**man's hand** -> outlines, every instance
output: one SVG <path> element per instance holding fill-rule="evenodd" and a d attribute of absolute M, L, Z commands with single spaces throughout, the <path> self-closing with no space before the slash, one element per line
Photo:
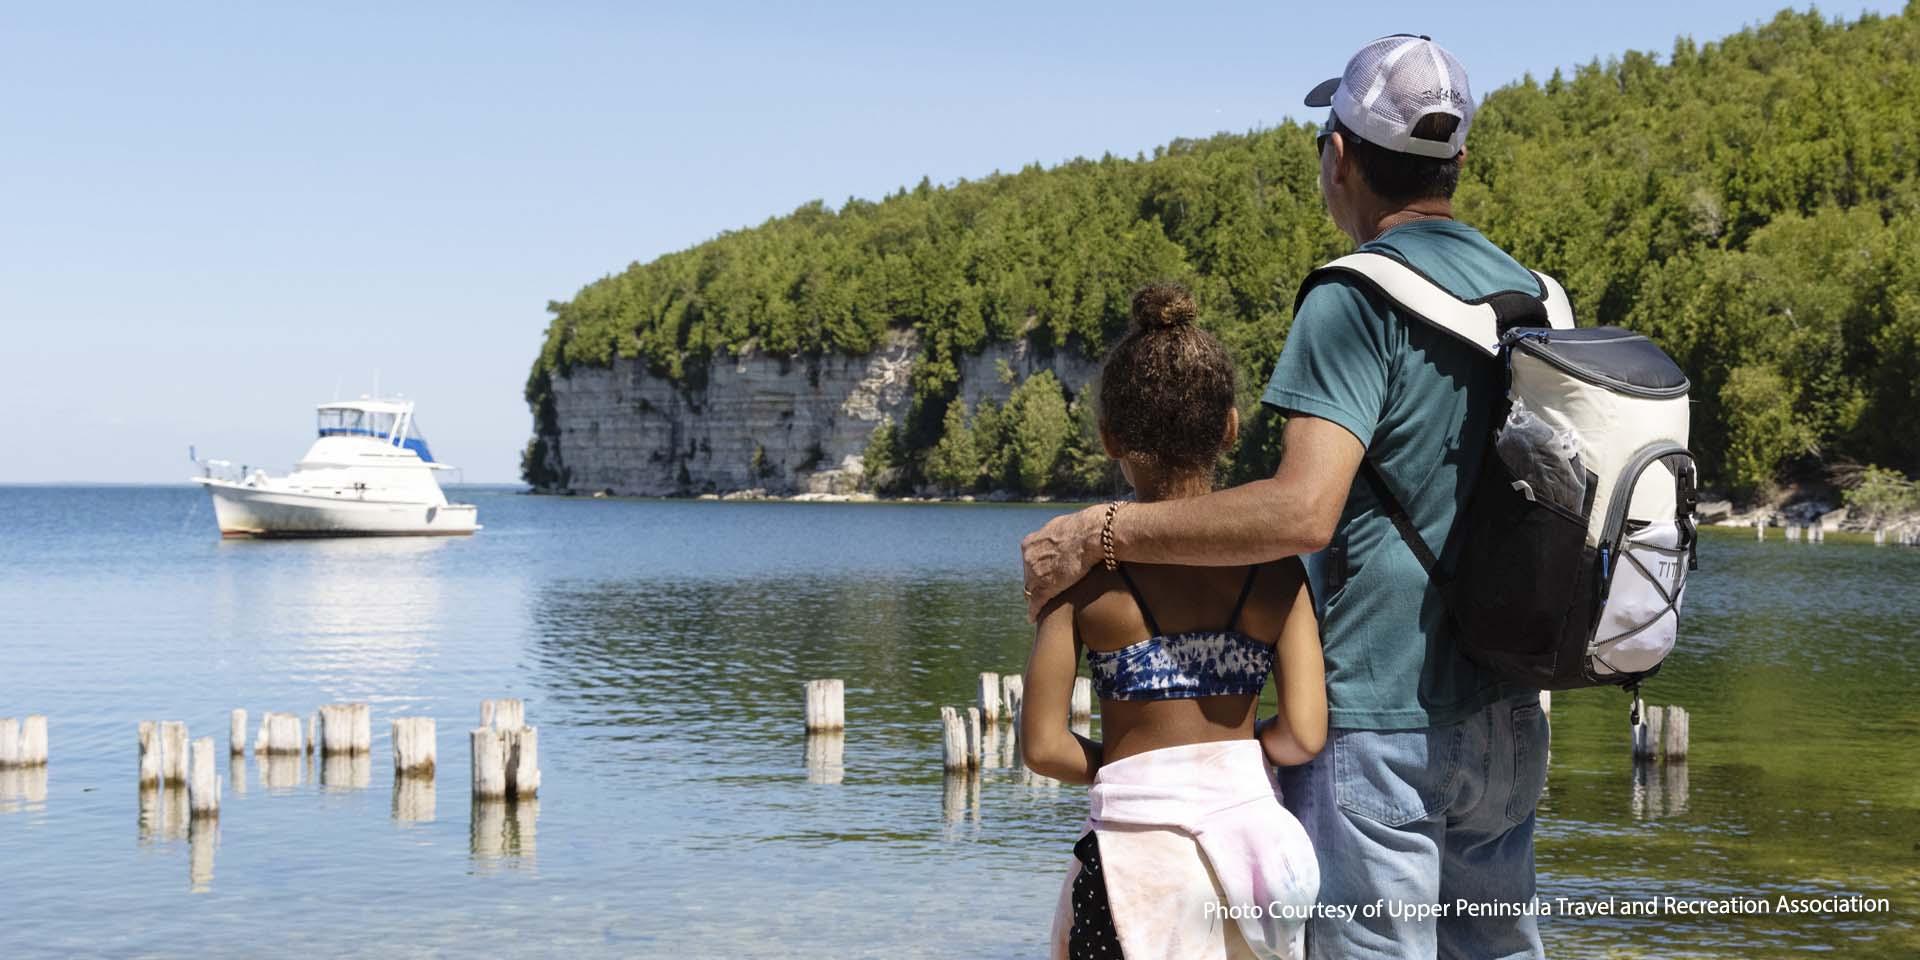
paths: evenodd
<path fill-rule="evenodd" d="M 1091 571 L 1100 558 L 1100 538 L 1107 506 L 1102 504 L 1054 518 L 1038 531 L 1024 538 L 1021 545 L 1024 584 L 1030 622 L 1036 621 L 1040 612 L 1049 602 Z"/>

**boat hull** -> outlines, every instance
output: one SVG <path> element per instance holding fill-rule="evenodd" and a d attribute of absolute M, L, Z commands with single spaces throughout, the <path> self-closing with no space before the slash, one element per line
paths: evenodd
<path fill-rule="evenodd" d="M 339 497 L 292 492 L 202 479 L 201 483 L 208 489 L 223 538 L 280 538 L 376 536 L 466 536 L 479 529 L 475 505 L 446 503 L 432 504 Z"/>

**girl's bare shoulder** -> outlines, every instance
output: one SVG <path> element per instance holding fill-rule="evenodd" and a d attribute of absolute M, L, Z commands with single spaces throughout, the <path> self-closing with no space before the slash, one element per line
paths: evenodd
<path fill-rule="evenodd" d="M 1260 565 L 1253 591 L 1249 596 L 1241 617 L 1242 629 L 1251 636 L 1264 641 L 1277 640 L 1297 604 L 1307 599 L 1301 588 L 1308 580 L 1304 564 L 1296 556 Z"/>

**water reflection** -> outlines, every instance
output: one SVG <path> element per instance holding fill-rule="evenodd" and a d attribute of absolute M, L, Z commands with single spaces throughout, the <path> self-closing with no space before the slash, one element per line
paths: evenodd
<path fill-rule="evenodd" d="M 246 757 L 245 753 L 230 753 L 228 767 L 228 788 L 230 793 L 237 797 L 245 797 L 247 788 Z"/>
<path fill-rule="evenodd" d="M 535 863 L 537 826 L 539 802 L 536 798 L 513 801 L 476 800 L 472 803 L 470 826 L 470 850 L 473 861 L 483 873 L 499 867 L 514 868 L 531 868 Z"/>
<path fill-rule="evenodd" d="M 186 838 L 190 819 L 188 792 L 183 786 L 145 786 L 138 788 L 139 840 L 143 846 L 156 842 L 175 842 Z"/>
<path fill-rule="evenodd" d="M 435 820 L 437 799 L 435 779 L 433 775 L 397 774 L 394 781 L 392 799 L 392 818 L 399 823 L 429 823 Z"/>
<path fill-rule="evenodd" d="M 325 754 L 321 761 L 320 780 L 321 789 L 329 791 L 339 790 L 366 789 L 370 784 L 372 764 L 371 755 L 366 753 L 344 754 Z"/>
<path fill-rule="evenodd" d="M 38 812 L 44 810 L 47 795 L 48 769 L 45 764 L 28 767 L 12 767 L 0 768 L 0 814 L 24 812 Z"/>
<path fill-rule="evenodd" d="M 211 891 L 214 872 L 215 852 L 219 842 L 219 820 L 215 818 L 196 818 L 191 823 L 189 845 L 189 890 L 193 893 L 205 893 Z"/>
<path fill-rule="evenodd" d="M 806 738 L 805 755 L 807 778 L 810 783 L 831 785 L 841 783 L 844 778 L 844 758 L 845 736 L 844 731 L 811 732 Z"/>
<path fill-rule="evenodd" d="M 942 810 L 950 838 L 955 835 L 955 827 L 970 819 L 975 826 L 979 825 L 982 777 L 975 771 L 947 771 L 943 778 Z"/>
<path fill-rule="evenodd" d="M 1630 810 L 1635 820 L 1656 820 L 1668 817 L 1684 816 L 1687 812 L 1689 796 L 1688 764 L 1683 760 L 1665 762 L 1643 761 L 1634 763 L 1631 789 Z"/>
<path fill-rule="evenodd" d="M 293 790 L 305 781 L 306 770 L 301 755 L 290 753 L 255 753 L 255 759 L 262 785 L 270 792 L 284 792 Z"/>

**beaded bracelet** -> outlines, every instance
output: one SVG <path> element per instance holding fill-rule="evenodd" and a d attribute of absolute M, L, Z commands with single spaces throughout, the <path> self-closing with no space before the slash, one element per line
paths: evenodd
<path fill-rule="evenodd" d="M 1114 500 L 1108 504 L 1101 536 L 1101 541 L 1105 568 L 1110 571 L 1118 570 L 1118 566 L 1114 551 L 1114 540 L 1113 527 L 1117 513 L 1122 501 Z"/>

